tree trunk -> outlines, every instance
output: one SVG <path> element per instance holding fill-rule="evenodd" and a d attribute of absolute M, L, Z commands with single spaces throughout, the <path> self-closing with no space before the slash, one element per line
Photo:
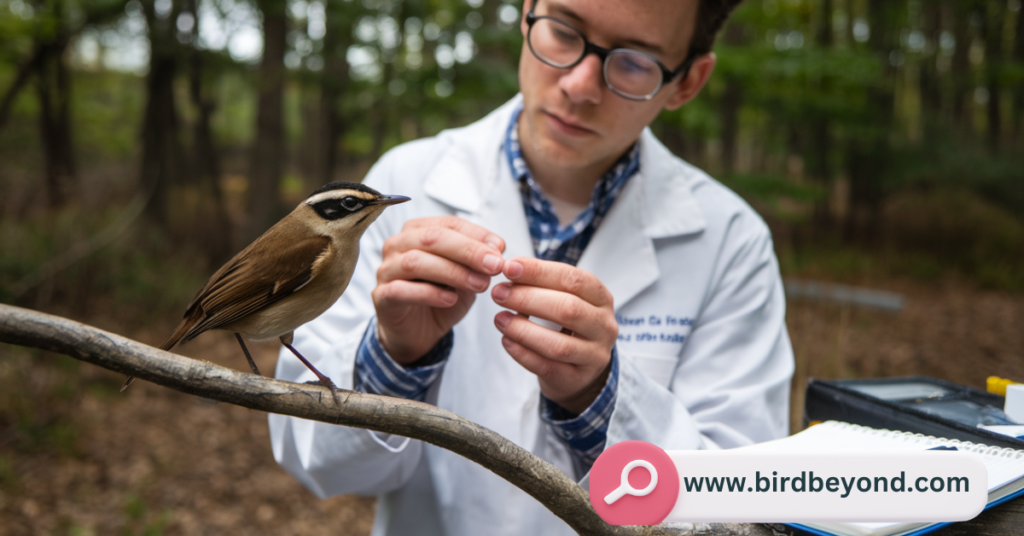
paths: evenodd
<path fill-rule="evenodd" d="M 199 188 L 202 195 L 210 201 L 199 208 L 208 212 L 205 218 L 212 222 L 215 231 L 205 233 L 202 238 L 210 264 L 215 267 L 226 261 L 231 252 L 233 225 L 228 217 L 226 204 L 219 185 L 221 170 L 219 156 L 213 138 L 211 123 L 217 105 L 213 97 L 203 91 L 203 63 L 204 53 L 196 46 L 190 50 L 189 67 L 189 93 L 191 102 L 196 110 L 196 120 L 193 126 L 192 167 L 191 175 Z M 191 38 L 193 45 L 199 41 L 197 0 L 186 0 L 184 4 L 185 10 L 191 13 L 196 21 L 191 31 Z"/>
<path fill-rule="evenodd" d="M 40 140 L 43 151 L 47 195 L 49 206 L 55 209 L 61 207 L 69 196 L 75 173 L 70 120 L 70 79 L 64 57 L 70 37 L 64 2 L 58 1 L 47 3 L 36 1 L 31 3 L 40 17 L 34 32 L 35 46 L 39 60 L 35 63 L 39 109 Z"/>
<path fill-rule="evenodd" d="M 383 154 L 386 138 L 389 130 L 391 113 L 393 106 L 393 100 L 389 91 L 389 85 L 394 76 L 394 67 L 393 62 L 383 62 L 383 68 L 382 81 L 374 102 L 369 111 L 370 115 L 369 119 L 372 143 L 371 148 L 371 159 L 375 161 Z"/>
<path fill-rule="evenodd" d="M 279 188 L 284 169 L 285 149 L 284 143 L 283 102 L 285 69 L 283 61 L 286 44 L 287 23 L 286 4 L 283 0 L 259 0 L 258 5 L 263 15 L 264 48 L 259 74 L 259 87 L 256 138 L 250 162 L 248 197 L 248 220 L 243 238 L 245 244 L 259 236 L 284 214 L 279 197 Z"/>
<path fill-rule="evenodd" d="M 345 132 L 345 125 L 338 109 L 340 99 L 349 85 L 349 68 L 346 57 L 347 49 L 352 44 L 351 31 L 352 21 L 344 16 L 343 5 L 332 5 L 328 3 L 325 7 L 327 32 L 324 37 L 324 51 L 325 65 L 323 73 L 319 103 L 320 112 L 318 153 L 316 157 L 316 173 L 313 178 L 318 186 L 332 181 L 338 164 L 338 144 Z"/>
<path fill-rule="evenodd" d="M 140 173 L 140 184 L 143 190 L 151 192 L 145 213 L 152 222 L 165 229 L 168 225 L 168 190 L 180 175 L 181 151 L 178 135 L 178 120 L 174 97 L 173 85 L 178 70 L 177 44 L 173 22 L 177 14 L 177 9 L 172 10 L 171 16 L 162 20 L 156 16 L 152 2 L 143 2 L 143 8 L 147 21 L 151 52 L 149 71 L 146 82 L 147 102 L 143 118 L 142 137 L 142 157 Z"/>
<path fill-rule="evenodd" d="M 743 81 L 734 73 L 725 73 L 725 89 L 720 102 L 720 110 L 722 125 L 721 141 L 722 145 L 721 158 L 722 174 L 726 176 L 735 174 L 738 155 L 739 121 L 739 113 L 743 100 Z M 724 43 L 734 47 L 744 46 L 744 39 L 745 27 L 738 21 L 732 21 L 724 28 L 722 39 Z"/>
<path fill-rule="evenodd" d="M 808 175 L 820 186 L 823 193 L 827 194 L 831 184 L 830 154 L 832 145 L 829 119 L 830 109 L 817 109 L 813 111 L 815 115 L 811 127 L 810 149 L 807 161 Z M 833 0 L 823 0 L 821 8 L 821 17 L 815 43 L 824 51 L 830 50 L 834 44 L 834 35 L 832 26 Z M 813 212 L 814 230 L 818 235 L 830 226 L 832 220 L 828 195 L 822 195 L 814 204 Z M 831 80 L 827 77 L 822 77 L 818 90 L 827 95 L 831 90 Z"/>
<path fill-rule="evenodd" d="M 849 209 L 844 228 L 844 236 L 847 241 L 866 245 L 875 242 L 878 235 L 883 195 L 882 181 L 891 153 L 888 138 L 893 119 L 894 96 L 893 83 L 867 88 L 867 110 L 865 119 L 871 122 L 862 138 L 853 140 L 847 154 L 850 183 Z M 871 32 L 867 45 L 884 67 L 884 76 L 891 81 L 896 73 L 889 60 L 890 52 L 899 46 L 894 29 L 899 28 L 900 12 L 905 12 L 906 3 L 890 0 L 870 0 L 868 6 Z"/>
<path fill-rule="evenodd" d="M 734 76 L 725 76 L 725 89 L 721 98 L 720 107 L 722 126 L 721 140 L 722 144 L 721 156 L 722 174 L 726 177 L 735 173 L 738 150 L 739 122 L 739 111 L 742 101 L 742 83 Z"/>
<path fill-rule="evenodd" d="M 140 183 L 143 189 L 153 192 L 145 212 L 148 217 L 162 228 L 166 228 L 168 223 L 167 191 L 177 174 L 177 162 L 174 156 L 178 142 L 177 137 L 177 117 L 173 96 L 173 83 L 177 67 L 175 59 L 166 57 L 153 56 L 150 61 L 150 68 L 147 80 L 147 103 L 144 118 L 142 142 L 143 148 Z"/>
<path fill-rule="evenodd" d="M 349 83 L 347 52 L 351 43 L 352 8 L 343 3 L 337 2 L 325 5 L 327 32 L 324 37 L 324 70 L 320 78 L 315 103 L 309 106 L 306 137 L 311 139 L 306 144 L 308 151 L 308 163 L 306 173 L 307 189 L 311 190 L 333 180 L 339 163 L 338 144 L 345 132 L 345 122 L 338 107 Z"/>
<path fill-rule="evenodd" d="M 986 2 L 981 5 L 982 35 L 985 42 L 985 82 L 989 96 L 986 108 L 987 114 L 987 141 L 989 150 L 995 154 L 999 153 L 1002 145 L 1002 122 L 1000 73 L 1004 56 L 1003 49 L 1004 21 L 1006 1 Z"/>
<path fill-rule="evenodd" d="M 1017 81 L 1016 88 L 1013 93 L 1014 141 L 1019 144 L 1024 142 L 1024 79 Z M 1024 7 L 1018 9 L 1015 27 L 1013 54 L 1013 61 L 1019 65 L 1024 65 Z"/>
<path fill-rule="evenodd" d="M 970 0 L 954 0 L 954 17 L 953 32 L 955 40 L 955 48 L 951 63 L 952 101 L 953 123 L 962 128 L 970 129 L 971 121 L 969 116 L 968 95 L 973 84 L 970 71 L 969 54 L 971 44 L 970 25 L 971 11 Z"/>
<path fill-rule="evenodd" d="M 75 171 L 70 119 L 70 80 L 63 57 L 67 41 L 60 36 L 56 43 L 46 46 L 37 70 L 37 85 L 40 108 L 39 113 L 40 130 L 44 159 L 48 202 L 50 207 L 55 209 L 61 207 L 68 197 L 74 181 Z"/>
<path fill-rule="evenodd" d="M 845 29 L 846 33 L 846 41 L 849 46 L 853 46 L 856 42 L 854 38 L 853 30 L 855 22 L 854 9 L 855 7 L 854 0 L 845 0 L 845 9 L 847 17 L 846 20 L 847 24 Z"/>
<path fill-rule="evenodd" d="M 922 106 L 922 127 L 923 137 L 926 142 L 934 140 L 940 132 L 940 121 L 942 110 L 942 96 L 938 66 L 938 60 L 941 54 L 940 43 L 942 31 L 942 6 L 938 1 L 932 0 L 921 4 L 923 24 L 923 31 L 928 42 L 932 44 L 931 48 L 932 52 L 924 56 L 920 70 L 919 85 Z"/>
<path fill-rule="evenodd" d="M 43 59 L 45 53 L 44 48 L 41 44 L 37 44 L 30 58 L 23 64 L 19 67 L 14 79 L 0 100 L 0 129 L 5 124 L 9 116 L 10 111 L 17 96 L 29 80 L 33 74 L 37 74 L 39 70 L 39 65 Z"/>

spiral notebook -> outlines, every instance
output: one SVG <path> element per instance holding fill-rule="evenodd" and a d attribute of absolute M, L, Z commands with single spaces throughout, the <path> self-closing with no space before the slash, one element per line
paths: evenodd
<path fill-rule="evenodd" d="M 835 421 L 827 421 L 789 437 L 742 448 L 746 450 L 757 450 L 766 452 L 799 450 L 808 451 L 849 450 L 878 451 L 917 451 L 945 447 L 951 447 L 979 455 L 987 469 L 989 486 L 988 508 L 1024 494 L 1024 451 L 1001 447 L 992 447 L 981 444 L 904 432 L 876 429 Z M 891 522 L 887 523 L 810 523 L 792 525 L 806 531 L 823 535 L 852 536 L 909 536 L 927 533 L 949 523 L 922 523 Z"/>

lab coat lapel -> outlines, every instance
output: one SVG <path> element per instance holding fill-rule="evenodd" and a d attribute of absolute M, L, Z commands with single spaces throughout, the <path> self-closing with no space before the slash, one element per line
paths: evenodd
<path fill-rule="evenodd" d="M 456 209 L 458 215 L 499 235 L 506 241 L 505 259 L 515 256 L 535 256 L 517 182 L 513 180 L 502 147 L 508 123 L 515 108 L 522 100 L 517 96 L 481 121 L 464 130 L 448 133 L 451 146 L 426 179 L 425 192 L 431 197 Z"/>
<path fill-rule="evenodd" d="M 641 173 L 631 178 L 594 234 L 576 266 L 597 276 L 614 296 L 616 311 L 659 278 L 660 274 L 653 240 L 644 233 L 644 214 L 643 191 L 645 186 L 642 168 Z"/>
<path fill-rule="evenodd" d="M 513 257 L 531 257 L 535 256 L 521 195 L 518 188 L 519 183 L 512 179 L 508 164 L 499 165 L 496 179 L 477 214 L 467 215 L 468 219 L 497 234 L 505 240 L 506 248 L 503 257 L 507 259 Z M 499 158 L 504 158 L 504 152 L 499 150 Z"/>
<path fill-rule="evenodd" d="M 624 188 L 590 241 L 577 266 L 595 274 L 614 295 L 616 311 L 661 277 L 654 243 L 654 239 L 697 233 L 705 229 L 705 219 L 692 191 L 689 169 L 655 138 L 648 128 L 644 130 L 640 142 L 640 170 Z"/>

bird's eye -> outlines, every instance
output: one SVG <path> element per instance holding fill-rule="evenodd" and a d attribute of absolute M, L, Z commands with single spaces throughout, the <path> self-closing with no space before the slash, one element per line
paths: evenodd
<path fill-rule="evenodd" d="M 342 206 L 346 209 L 353 212 L 361 209 L 363 205 L 359 199 L 354 197 L 349 196 L 342 199 L 341 202 Z"/>

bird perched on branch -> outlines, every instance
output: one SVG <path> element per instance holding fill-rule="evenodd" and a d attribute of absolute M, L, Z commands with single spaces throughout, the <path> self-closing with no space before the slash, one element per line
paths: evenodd
<path fill-rule="evenodd" d="M 180 342 L 187 342 L 205 331 L 219 329 L 234 332 L 253 372 L 261 374 L 243 341 L 242 335 L 255 341 L 277 338 L 329 388 L 337 403 L 338 391 L 334 383 L 321 373 L 292 346 L 293 330 L 317 317 L 337 301 L 348 285 L 358 259 L 360 239 L 366 229 L 388 206 L 408 201 L 409 197 L 384 195 L 362 184 L 338 181 L 320 187 L 296 208 L 218 270 L 207 282 L 190 303 L 180 324 L 160 349 L 169 350 Z M 120 390 L 126 389 L 134 379 L 131 375 Z"/>

